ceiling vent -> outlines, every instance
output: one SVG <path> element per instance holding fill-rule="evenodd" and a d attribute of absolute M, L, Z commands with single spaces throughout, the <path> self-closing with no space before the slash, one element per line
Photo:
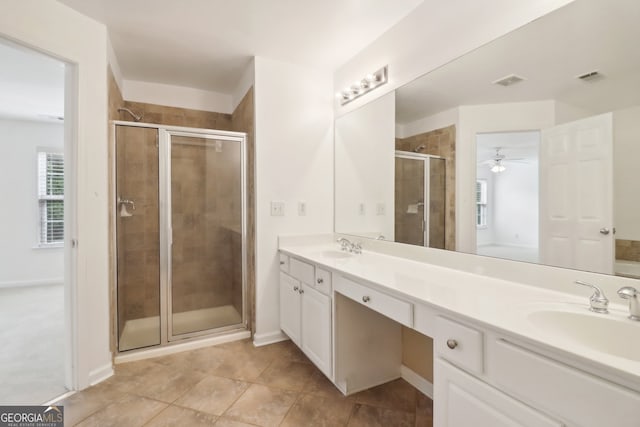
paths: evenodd
<path fill-rule="evenodd" d="M 592 71 L 581 75 L 579 75 L 575 78 L 582 80 L 583 81 L 590 82 L 594 81 L 599 80 L 604 76 L 601 74 L 596 70 Z"/>
<path fill-rule="evenodd" d="M 515 84 L 521 82 L 525 80 L 526 79 L 522 77 L 515 74 L 511 74 L 506 76 L 492 82 L 494 84 L 500 85 L 505 87 L 514 85 Z"/>

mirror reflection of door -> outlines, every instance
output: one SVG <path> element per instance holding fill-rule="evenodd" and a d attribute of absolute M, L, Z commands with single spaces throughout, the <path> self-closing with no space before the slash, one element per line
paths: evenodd
<path fill-rule="evenodd" d="M 477 146 L 476 195 L 476 212 L 477 254 L 529 262 L 539 262 L 538 224 L 539 220 L 538 162 L 540 141 L 540 133 L 536 131 L 481 133 L 476 136 Z"/>
<path fill-rule="evenodd" d="M 445 159 L 434 156 L 412 152 L 396 151 L 395 164 L 395 210 L 394 214 L 395 242 L 444 249 L 445 245 L 445 220 L 446 190 Z"/>
<path fill-rule="evenodd" d="M 541 160 L 540 247 L 541 262 L 545 264 L 611 274 L 614 266 L 613 195 L 613 118 L 611 112 L 563 124 L 544 130 L 542 134 Z"/>

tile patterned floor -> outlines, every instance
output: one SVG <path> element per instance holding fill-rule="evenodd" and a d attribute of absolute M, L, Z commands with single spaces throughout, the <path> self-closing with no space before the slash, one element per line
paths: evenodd
<path fill-rule="evenodd" d="M 57 403 L 64 405 L 66 426 L 113 426 L 124 427 L 145 426 L 162 427 L 186 426 L 191 427 L 206 426 L 229 427 L 266 426 L 310 427 L 319 426 L 395 426 L 432 426 L 432 401 L 401 379 L 346 397 L 339 392 L 293 343 L 284 342 L 256 349 L 248 339 L 236 342 L 185 352 L 163 357 L 117 365 L 115 375 L 103 383 L 73 395 Z"/>

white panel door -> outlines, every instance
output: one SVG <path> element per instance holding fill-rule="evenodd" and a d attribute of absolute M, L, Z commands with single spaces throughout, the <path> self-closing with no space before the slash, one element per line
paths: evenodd
<path fill-rule="evenodd" d="M 540 260 L 544 264 L 610 274 L 613 270 L 614 258 L 612 151 L 612 113 L 607 113 L 553 127 L 542 131 L 542 141 L 540 155 Z"/>
<path fill-rule="evenodd" d="M 301 292 L 300 294 L 301 285 L 299 281 L 286 274 L 281 272 L 280 275 L 280 328 L 296 345 L 300 346 L 301 340 Z"/>
<path fill-rule="evenodd" d="M 327 377 L 333 378 L 332 374 L 331 329 L 331 299 L 327 296 L 307 285 L 303 283 L 302 306 L 302 349 L 305 353 Z"/>
<path fill-rule="evenodd" d="M 454 367 L 440 359 L 436 359 L 435 364 L 434 405 L 434 427 L 563 427 L 562 423 L 554 420 L 539 412 L 504 394 L 492 387 Z"/>

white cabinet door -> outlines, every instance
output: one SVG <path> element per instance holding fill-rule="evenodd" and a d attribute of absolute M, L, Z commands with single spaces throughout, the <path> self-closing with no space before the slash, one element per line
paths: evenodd
<path fill-rule="evenodd" d="M 302 284 L 303 288 L 302 301 L 302 349 L 305 353 L 327 377 L 332 378 L 331 325 L 331 300 L 328 296 L 323 294 L 309 286 Z"/>
<path fill-rule="evenodd" d="M 280 327 L 289 337 L 294 343 L 300 346 L 301 340 L 301 292 L 300 294 L 301 285 L 299 281 L 286 274 L 280 272 Z"/>
<path fill-rule="evenodd" d="M 494 388 L 438 358 L 435 362 L 434 406 L 434 427 L 443 427 L 562 427 L 563 424 L 554 420 L 502 393 Z"/>

